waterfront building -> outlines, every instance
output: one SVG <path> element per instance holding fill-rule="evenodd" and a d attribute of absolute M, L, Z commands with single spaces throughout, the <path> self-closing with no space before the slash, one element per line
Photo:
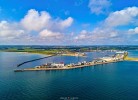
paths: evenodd
<path fill-rule="evenodd" d="M 64 63 L 53 63 L 52 62 L 51 67 L 63 68 L 65 65 Z"/>
<path fill-rule="evenodd" d="M 100 59 L 107 62 L 112 61 L 115 59 L 112 57 L 104 57 L 100 58 Z"/>

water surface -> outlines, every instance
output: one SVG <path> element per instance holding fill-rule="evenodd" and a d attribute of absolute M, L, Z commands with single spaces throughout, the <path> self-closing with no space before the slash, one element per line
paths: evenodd
<path fill-rule="evenodd" d="M 125 62 L 112 63 L 104 65 L 101 65 L 76 69 L 59 71 L 42 71 L 22 72 L 16 73 L 12 70 L 16 68 L 16 65 L 24 61 L 29 60 L 36 58 L 43 57 L 43 55 L 31 54 L 7 53 L 9 52 L 0 52 L 0 100 L 60 100 L 61 97 L 76 97 L 80 100 L 137 100 L 138 96 L 137 94 L 138 92 L 138 62 L 129 62 L 123 61 Z M 104 56 L 108 54 L 104 53 L 95 52 L 93 53 L 88 53 L 89 57 L 68 57 L 64 56 L 60 57 L 52 57 L 48 59 L 45 59 L 38 61 L 26 64 L 20 67 L 20 68 L 24 68 L 33 67 L 37 65 L 40 65 L 47 62 L 59 62 L 64 61 L 65 63 L 69 63 L 81 61 L 85 60 L 88 61 L 94 59 L 94 58 Z"/>

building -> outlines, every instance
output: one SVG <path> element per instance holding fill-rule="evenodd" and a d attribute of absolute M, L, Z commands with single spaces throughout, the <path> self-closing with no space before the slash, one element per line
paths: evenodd
<path fill-rule="evenodd" d="M 65 65 L 64 63 L 53 63 L 52 62 L 51 67 L 63 68 Z"/>
<path fill-rule="evenodd" d="M 100 59 L 107 62 L 112 61 L 115 59 L 112 57 L 104 57 L 100 58 Z"/>

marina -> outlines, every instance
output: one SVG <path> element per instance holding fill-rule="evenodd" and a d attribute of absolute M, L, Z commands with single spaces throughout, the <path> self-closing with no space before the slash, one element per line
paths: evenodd
<path fill-rule="evenodd" d="M 71 69 L 80 68 L 88 66 L 92 66 L 105 64 L 119 62 L 119 61 L 123 61 L 124 59 L 128 54 L 125 50 L 124 52 L 116 52 L 116 54 L 110 57 L 104 57 L 98 58 L 88 62 L 86 61 L 75 63 L 76 64 L 72 63 L 68 64 L 64 64 L 64 62 L 56 63 L 47 63 L 39 66 L 35 66 L 34 68 L 17 69 L 14 70 L 14 72 L 18 72 L 31 71 L 40 71 L 55 70 L 66 70 Z"/>
<path fill-rule="evenodd" d="M 21 63 L 17 65 L 17 67 L 21 67 L 20 66 L 30 62 L 32 62 L 43 59 L 48 58 L 55 56 L 61 55 L 62 56 L 74 56 L 78 57 L 76 56 L 80 57 L 78 56 L 84 57 L 85 55 L 85 53 L 81 53 L 78 52 L 74 53 L 58 53 L 44 57 L 31 60 L 26 61 Z"/>

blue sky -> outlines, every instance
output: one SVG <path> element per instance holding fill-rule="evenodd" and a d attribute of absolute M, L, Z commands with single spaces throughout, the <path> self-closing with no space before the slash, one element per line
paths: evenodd
<path fill-rule="evenodd" d="M 0 44 L 29 44 L 52 45 L 119 45 L 136 45 L 138 42 L 138 2 L 135 0 L 67 0 L 29 0 L 21 0 L 23 1 L 15 0 L 0 0 Z"/>

